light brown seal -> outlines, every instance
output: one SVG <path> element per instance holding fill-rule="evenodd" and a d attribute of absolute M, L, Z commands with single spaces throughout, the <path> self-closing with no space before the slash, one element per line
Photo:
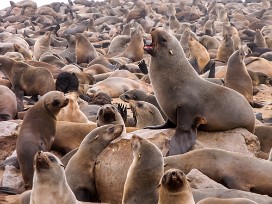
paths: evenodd
<path fill-rule="evenodd" d="M 26 61 L 34 59 L 32 57 L 32 55 L 29 50 L 27 50 L 23 47 L 18 44 L 14 44 L 13 47 L 14 45 L 14 50 L 17 52 L 21 53 Z"/>
<path fill-rule="evenodd" d="M 135 135 L 133 135 L 131 139 L 131 148 L 133 152 L 133 159 L 132 163 L 129 168 L 127 175 L 126 181 L 125 182 L 123 195 L 122 204 L 143 203 L 150 204 L 158 202 L 158 191 L 157 187 L 159 183 L 160 179 L 163 174 L 163 157 L 161 152 L 157 146 L 146 140 Z"/>
<path fill-rule="evenodd" d="M 189 183 L 187 180 L 186 176 L 181 170 L 177 169 L 168 169 L 163 175 L 160 181 L 159 188 L 159 200 L 158 204 L 168 204 L 172 203 L 177 204 L 195 204 L 191 188 Z"/>
<path fill-rule="evenodd" d="M 199 71 L 201 74 L 203 71 L 203 70 L 210 61 L 210 56 L 206 48 L 201 44 L 194 38 L 191 36 L 189 36 L 188 41 L 189 48 L 190 52 L 190 57 L 196 59 Z"/>
<path fill-rule="evenodd" d="M 215 181 L 222 184 L 228 188 L 233 189 L 241 190 L 271 196 L 272 194 L 271 190 L 272 182 L 271 174 L 272 172 L 272 163 L 266 160 L 255 158 L 251 156 L 246 156 L 240 153 L 231 152 L 223 150 L 217 149 L 202 149 L 188 152 L 185 154 L 172 156 L 164 158 L 165 166 L 165 170 L 172 168 L 176 168 L 182 170 L 185 174 L 189 173 L 193 169 L 197 169 L 210 178 Z"/>
<path fill-rule="evenodd" d="M 219 46 L 218 48 L 217 55 L 216 59 L 221 61 L 227 63 L 228 60 L 231 55 L 235 50 L 234 48 L 234 44 L 232 39 L 229 35 L 225 35 L 223 40 Z"/>
<path fill-rule="evenodd" d="M 197 204 L 257 204 L 257 203 L 251 200 L 244 198 L 232 198 L 228 199 L 212 198 L 207 198 L 205 199 L 204 199 L 198 202 Z"/>
<path fill-rule="evenodd" d="M 0 57 L 0 70 L 2 70 L 6 75 L 11 82 L 15 91 L 23 91 L 25 95 L 32 96 L 43 95 L 50 91 L 56 90 L 55 89 L 55 85 L 53 77 L 51 73 L 46 69 L 41 67 L 39 68 L 34 67 L 29 65 L 22 62 L 18 62 L 6 57 Z"/>
<path fill-rule="evenodd" d="M 200 124 L 199 130 L 227 130 L 242 126 L 252 132 L 254 131 L 255 119 L 252 109 L 244 97 L 235 91 L 230 89 L 207 81 L 201 78 L 195 71 L 186 58 L 182 48 L 175 37 L 167 32 L 157 28 L 151 30 L 152 40 L 152 45 L 145 45 L 145 49 L 151 56 L 151 63 L 149 71 L 150 79 L 152 83 L 155 95 L 161 108 L 168 118 L 167 122 L 161 126 L 152 128 L 163 128 L 176 127 L 176 131 L 170 142 L 169 155 L 187 152 L 195 142 L 197 128 Z M 214 109 L 214 107 L 222 107 L 219 109 Z M 173 86 L 175 90 L 171 90 Z M 234 119 L 239 117 L 239 120 Z"/>
<path fill-rule="evenodd" d="M 142 34 L 143 36 L 143 31 L 141 27 L 137 25 L 131 33 L 131 39 L 127 47 L 123 53 L 115 57 L 125 57 L 129 59 L 133 62 L 142 60 L 144 53 L 144 49 L 143 51 L 144 44 Z"/>
<path fill-rule="evenodd" d="M 8 120 L 15 119 L 15 118 L 17 114 L 17 102 L 15 94 L 7 87 L 2 85 L 0 85 L 0 99 L 1 97 L 0 104 L 0 121 L 4 121 Z"/>
<path fill-rule="evenodd" d="M 66 106 L 68 104 L 68 100 L 62 92 L 56 91 L 51 91 L 46 94 L 32 107 L 28 110 L 24 118 L 17 140 L 16 144 L 16 148 L 18 159 L 22 173 L 25 184 L 25 188 L 29 190 L 32 186 L 33 172 L 33 162 L 34 156 L 36 152 L 41 150 L 45 151 L 49 151 L 55 135 L 56 129 L 56 116 L 59 112 L 61 108 Z"/>
<path fill-rule="evenodd" d="M 47 32 L 36 41 L 34 45 L 34 54 L 33 52 L 34 57 L 38 62 L 39 60 L 41 55 L 46 52 L 51 52 L 50 43 L 51 45 L 51 32 L 49 31 Z"/>
<path fill-rule="evenodd" d="M 89 63 L 94 59 L 98 58 L 98 55 L 95 49 L 88 39 L 87 39 L 85 35 L 81 33 L 77 33 L 76 36 L 76 58 L 77 64 L 85 63 Z"/>
<path fill-rule="evenodd" d="M 60 121 L 65 121 L 83 123 L 89 123 L 89 121 L 86 115 L 80 110 L 77 100 L 79 96 L 78 93 L 74 92 L 70 92 L 65 95 L 69 100 L 69 102 L 67 106 L 61 109 L 58 115 L 57 116 L 57 120 Z"/>
<path fill-rule="evenodd" d="M 98 155 L 116 138 L 120 136 L 123 131 L 123 125 L 114 125 L 105 125 L 97 128 L 90 132 L 83 140 L 80 145 L 78 150 L 72 157 L 68 163 L 66 167 L 65 172 L 67 179 L 67 181 L 72 190 L 75 194 L 77 199 L 81 201 L 97 201 L 98 199 L 94 181 L 94 168 L 96 161 Z"/>
<path fill-rule="evenodd" d="M 64 167 L 60 160 L 56 156 L 49 152 L 44 152 L 40 151 L 35 154 L 34 163 L 34 168 L 33 187 L 31 191 L 30 204 L 49 204 L 47 203 L 55 204 L 59 203 L 66 204 L 78 204 L 76 198 L 68 184 L 65 175 L 64 171 Z"/>

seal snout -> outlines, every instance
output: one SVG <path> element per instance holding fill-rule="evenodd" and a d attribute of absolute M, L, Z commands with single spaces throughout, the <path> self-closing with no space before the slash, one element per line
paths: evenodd
<path fill-rule="evenodd" d="M 35 158 L 34 162 L 35 160 L 35 167 L 37 171 L 40 171 L 42 169 L 49 169 L 49 165 L 47 156 L 44 152 L 40 151 L 39 150 L 36 154 Z"/>

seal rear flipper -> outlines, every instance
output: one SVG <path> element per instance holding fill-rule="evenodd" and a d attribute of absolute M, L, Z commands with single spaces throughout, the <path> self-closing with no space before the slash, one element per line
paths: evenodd
<path fill-rule="evenodd" d="M 155 126 L 148 126 L 143 129 L 163 129 L 176 128 L 176 123 L 175 125 L 172 121 L 171 122 L 168 118 L 165 123 L 161 125 Z"/>

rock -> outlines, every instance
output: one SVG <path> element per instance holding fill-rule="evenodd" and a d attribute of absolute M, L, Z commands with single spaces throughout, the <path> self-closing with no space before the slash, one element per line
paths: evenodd
<path fill-rule="evenodd" d="M 218 188 L 227 189 L 226 187 L 221 184 L 218 183 L 211 179 L 207 176 L 198 170 L 197 169 L 193 169 L 185 176 L 189 179 L 191 188 L 198 189 L 214 188 Z"/>
<path fill-rule="evenodd" d="M 6 165 L 5 167 L 5 171 L 4 171 L 2 179 L 1 186 L 10 188 L 17 189 L 19 193 L 20 192 L 23 192 L 25 190 L 24 187 L 24 183 L 20 170 L 19 170 L 12 166 Z"/>
<path fill-rule="evenodd" d="M 1 121 L 0 124 L 0 137 L 3 136 L 10 136 L 14 134 L 16 130 L 16 128 L 18 125 L 17 123 L 6 121 Z"/>
<path fill-rule="evenodd" d="M 168 151 L 170 138 L 174 133 L 175 129 L 150 130 L 146 129 L 142 129 L 128 134 L 122 138 L 109 145 L 99 156 L 97 160 L 98 162 L 95 168 L 95 180 L 98 193 L 102 202 L 117 204 L 121 203 L 123 189 L 128 169 L 132 161 L 132 157 L 130 141 L 131 136 L 135 134 L 148 140 L 157 145 L 165 157 Z M 258 154 L 260 147 L 257 137 L 246 130 L 241 128 L 237 128 L 229 131 L 213 132 L 203 132 L 199 131 L 197 137 L 197 144 L 191 149 L 215 148 L 229 151 L 242 153 L 251 156 Z M 112 186 L 116 187 L 113 190 Z"/>

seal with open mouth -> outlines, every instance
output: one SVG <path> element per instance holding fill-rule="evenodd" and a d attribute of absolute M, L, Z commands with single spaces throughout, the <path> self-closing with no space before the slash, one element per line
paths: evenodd
<path fill-rule="evenodd" d="M 151 32 L 152 39 L 152 43 L 144 47 L 145 51 L 151 55 L 151 62 L 149 72 L 155 95 L 161 108 L 169 120 L 164 125 L 156 127 L 148 127 L 153 129 L 164 128 L 176 128 L 175 133 L 170 142 L 169 155 L 179 154 L 186 152 L 195 144 L 197 128 L 212 131 L 227 130 L 239 127 L 247 128 L 250 132 L 254 132 L 255 123 L 255 119 L 253 111 L 246 99 L 240 94 L 233 90 L 207 81 L 201 78 L 190 64 L 186 58 L 183 50 L 179 42 L 174 36 L 163 30 L 158 28 L 153 28 Z"/>

